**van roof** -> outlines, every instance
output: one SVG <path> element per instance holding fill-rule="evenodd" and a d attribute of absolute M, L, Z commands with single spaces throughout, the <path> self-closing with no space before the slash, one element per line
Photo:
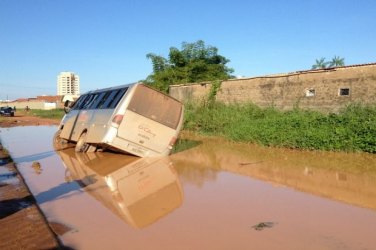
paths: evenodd
<path fill-rule="evenodd" d="M 140 82 L 137 82 L 133 83 L 126 84 L 110 87 L 99 89 L 89 91 L 84 93 L 85 94 L 89 94 L 93 93 L 106 91 L 111 90 L 113 90 L 126 87 L 132 86 L 138 84 L 143 84 Z"/>

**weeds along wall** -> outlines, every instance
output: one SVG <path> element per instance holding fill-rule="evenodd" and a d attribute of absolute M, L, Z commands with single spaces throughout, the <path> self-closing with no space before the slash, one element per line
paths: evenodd
<path fill-rule="evenodd" d="M 376 104 L 376 64 L 372 64 L 356 65 L 319 70 L 300 71 L 292 73 L 249 78 L 227 80 L 222 82 L 216 96 L 216 100 L 225 103 L 247 103 L 251 102 L 261 107 L 266 107 L 273 106 L 282 110 L 289 110 L 298 107 L 304 109 L 310 109 L 325 112 L 336 112 L 342 107 L 352 103 Z M 170 85 L 170 95 L 184 102 L 190 101 L 195 102 L 203 102 L 208 98 L 212 83 L 206 83 L 179 85 Z"/>

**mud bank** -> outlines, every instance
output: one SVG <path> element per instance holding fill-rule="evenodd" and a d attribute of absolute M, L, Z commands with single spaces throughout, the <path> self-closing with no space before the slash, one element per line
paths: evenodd
<path fill-rule="evenodd" d="M 13 117 L 0 117 L 0 128 L 13 127 L 21 126 L 25 126 L 52 125 L 58 125 L 60 121 L 60 120 L 44 118 L 33 116 L 26 114 L 17 114 Z"/>
<path fill-rule="evenodd" d="M 39 208 L 36 204 L 35 200 L 6 150 L 0 145 L 0 249 L 60 249 L 64 248 L 58 241 L 56 236 L 45 219 Z"/>

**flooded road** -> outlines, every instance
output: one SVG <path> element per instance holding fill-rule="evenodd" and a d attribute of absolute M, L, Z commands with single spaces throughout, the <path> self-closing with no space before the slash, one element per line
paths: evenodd
<path fill-rule="evenodd" d="M 375 249 L 376 241 L 374 234 L 376 230 L 376 156 L 367 154 L 309 152 L 280 149 L 271 149 L 249 145 L 234 144 L 219 140 L 184 135 L 178 146 L 177 152 L 169 157 L 145 159 L 106 152 L 77 154 L 71 149 L 55 152 L 52 146 L 52 137 L 57 127 L 40 126 L 36 127 L 17 127 L 9 129 L 0 129 L 0 141 L 9 151 L 42 210 L 64 244 L 77 249 L 167 249 Z"/>

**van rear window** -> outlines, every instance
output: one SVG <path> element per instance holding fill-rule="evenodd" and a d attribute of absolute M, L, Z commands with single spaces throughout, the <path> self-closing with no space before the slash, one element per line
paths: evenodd
<path fill-rule="evenodd" d="M 127 109 L 132 111 L 148 118 L 156 121 L 162 124 L 171 128 L 176 129 L 179 123 L 182 110 L 182 104 L 176 100 L 159 92 L 149 88 L 143 85 L 138 85 L 133 97 Z"/>

